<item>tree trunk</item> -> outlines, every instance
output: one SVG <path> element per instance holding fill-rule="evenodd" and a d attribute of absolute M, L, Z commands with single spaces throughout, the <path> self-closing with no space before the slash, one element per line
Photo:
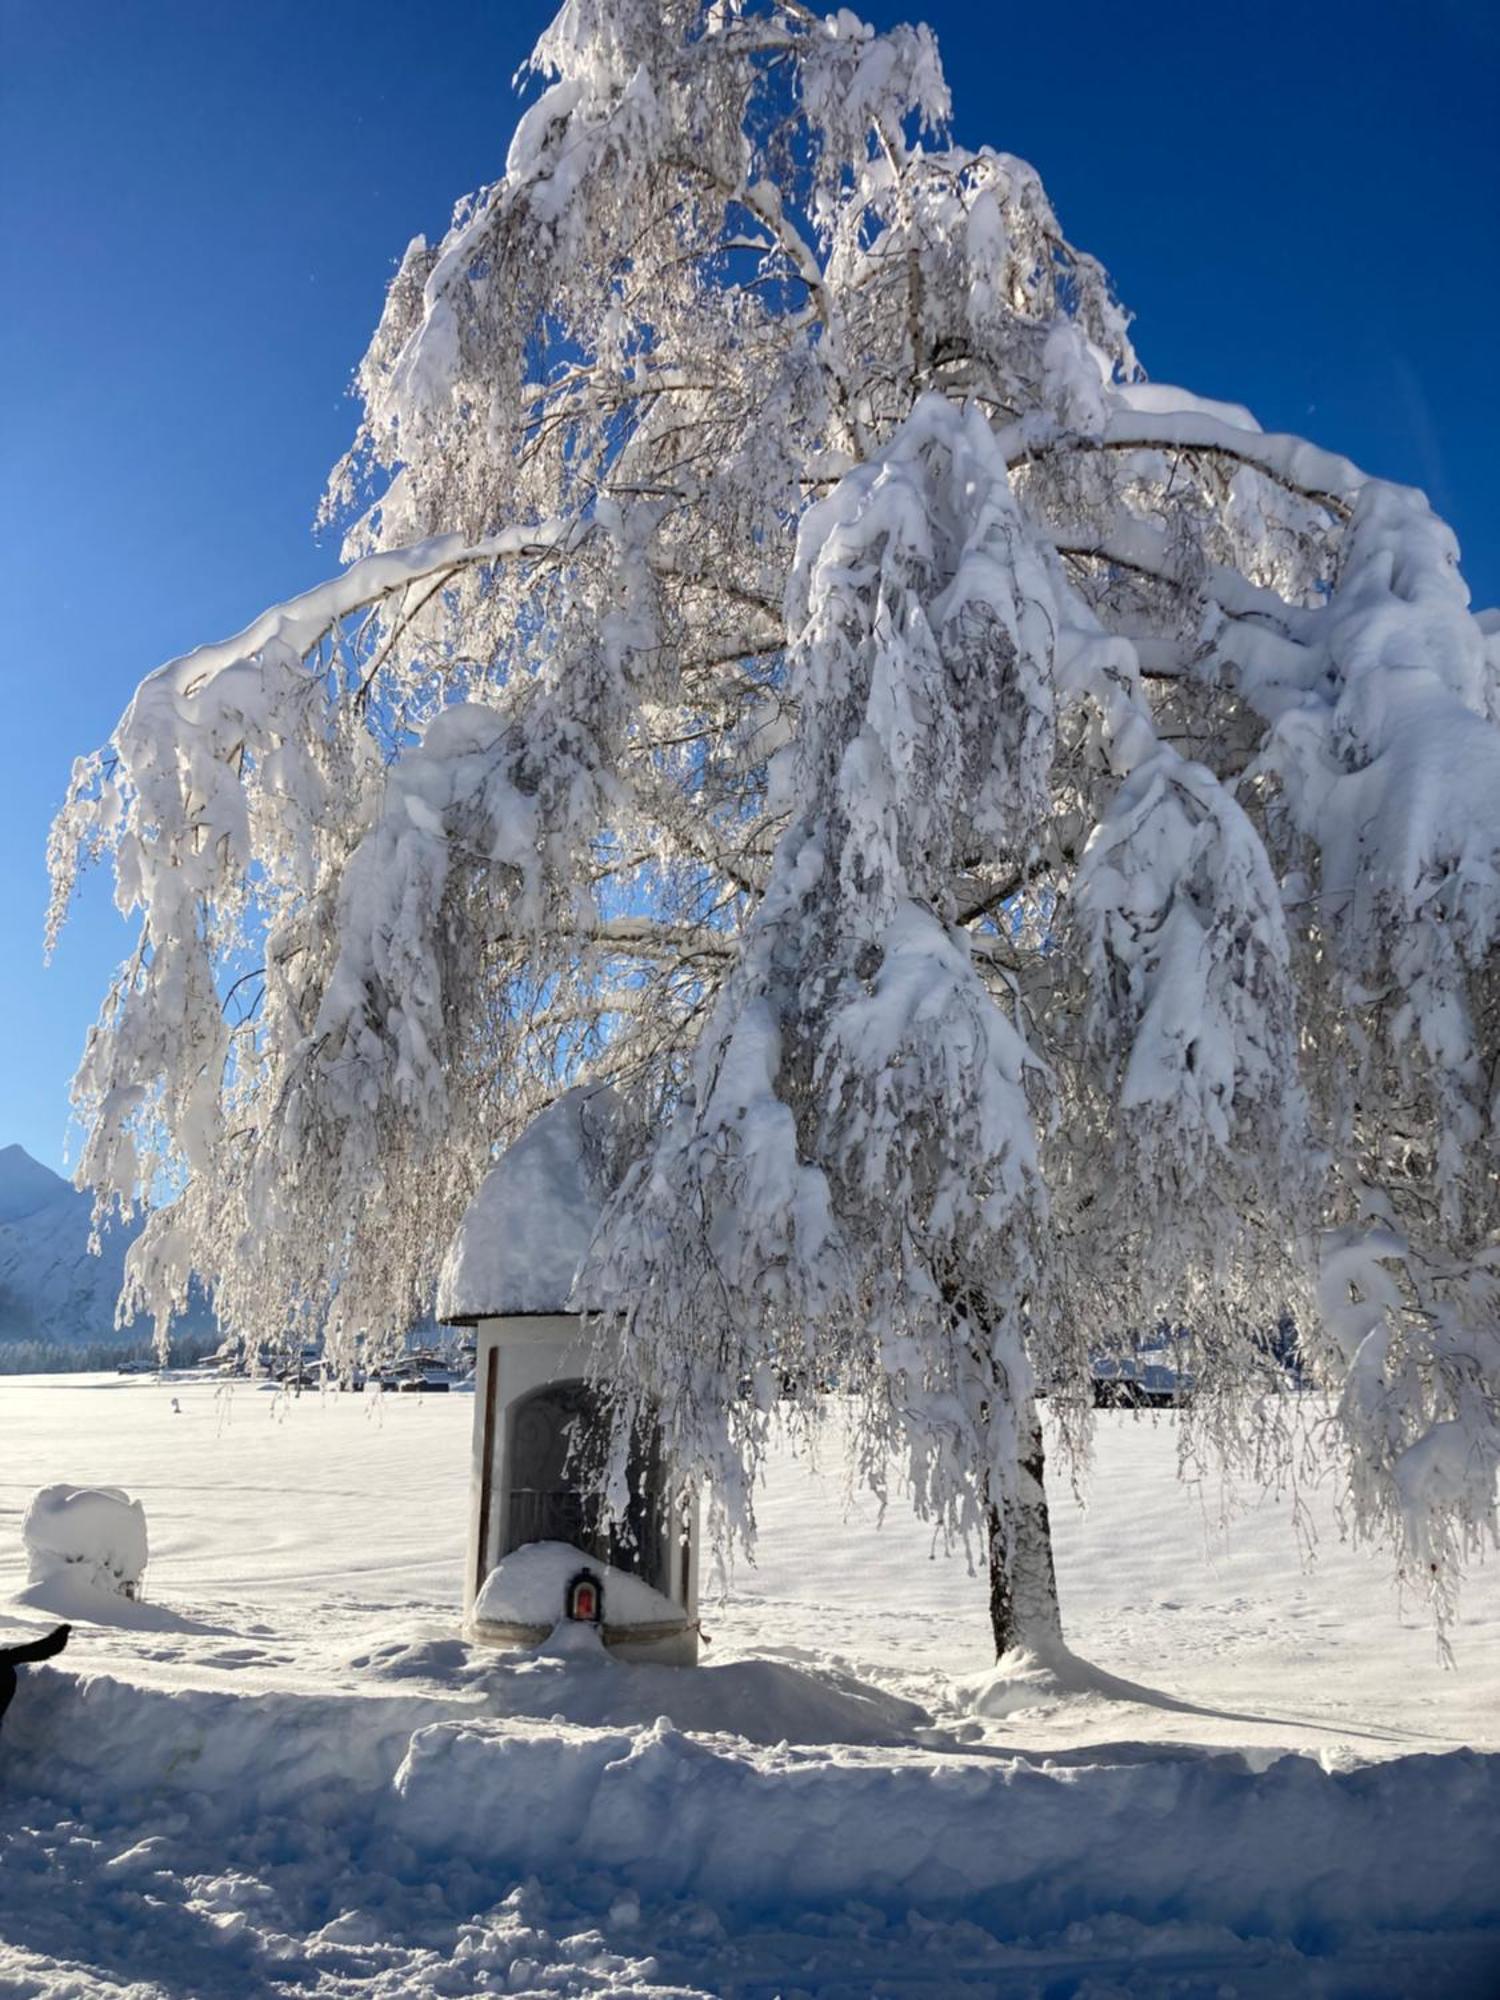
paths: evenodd
<path fill-rule="evenodd" d="M 1062 1647 L 1062 1632 L 1045 1488 L 1043 1435 L 1034 1402 L 1029 1397 L 1018 1428 L 1025 1443 L 1018 1472 L 1017 1491 L 1006 1515 L 993 1503 L 988 1509 L 990 1612 L 997 1660 L 1013 1650 L 1027 1650 L 1043 1656 Z"/>

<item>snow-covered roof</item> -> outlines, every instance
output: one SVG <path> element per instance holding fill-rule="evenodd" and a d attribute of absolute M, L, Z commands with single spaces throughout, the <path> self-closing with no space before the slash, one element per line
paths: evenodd
<path fill-rule="evenodd" d="M 578 1308 L 569 1298 L 608 1192 L 597 1171 L 598 1143 L 616 1104 L 608 1089 L 582 1087 L 569 1091 L 539 1116 L 501 1157 L 479 1187 L 443 1260 L 437 1292 L 437 1318 L 446 1323 L 468 1323 L 491 1316 L 562 1313 Z"/>

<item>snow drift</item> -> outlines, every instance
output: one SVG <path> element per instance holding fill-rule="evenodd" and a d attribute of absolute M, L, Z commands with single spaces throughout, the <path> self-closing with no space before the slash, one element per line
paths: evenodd
<path fill-rule="evenodd" d="M 538 1875 L 564 1894 L 593 1871 L 642 1899 L 695 1898 L 742 1919 L 859 1905 L 865 1910 L 955 1912 L 1013 1938 L 1115 1914 L 1141 1920 L 1210 1923 L 1324 1952 L 1353 1930 L 1441 1931 L 1494 1922 L 1493 1827 L 1500 1812 L 1500 1759 L 1462 1751 L 1334 1772 L 1299 1754 L 1260 1767 L 1253 1756 L 1117 1746 L 1041 1762 L 1011 1753 L 755 1745 L 731 1733 L 686 1734 L 669 1721 L 594 1729 L 568 1721 L 456 1714 L 453 1699 L 160 1692 L 41 1669 L 7 1728 L 7 1784 L 60 1786 L 100 1807 L 151 1798 L 174 1846 L 289 1814 L 276 1837 L 283 1857 L 342 1839 L 371 1861 L 399 1846 L 424 1856 L 428 1875 L 445 1856 L 479 1871 L 486 1894 Z M 651 1670 L 588 1669 L 595 1686 L 624 1685 Z M 700 1684 L 706 1676 L 655 1671 L 661 1683 Z M 579 1671 L 554 1664 L 551 1692 Z"/>
<path fill-rule="evenodd" d="M 138 1595 L 149 1557 L 145 1509 L 116 1487 L 88 1488 L 55 1483 L 36 1492 L 21 1523 L 31 1582 L 36 1586 L 62 1578 L 129 1599 Z"/>
<path fill-rule="evenodd" d="M 1297 1936 L 1379 1915 L 1385 1925 L 1417 1927 L 1483 1922 L 1495 1914 L 1491 1832 L 1500 1804 L 1500 1761 L 1464 1751 L 1330 1774 L 1311 1759 L 1291 1755 L 1258 1772 L 1237 1754 L 1041 1767 L 1021 1757 L 961 1756 L 910 1761 L 776 1749 L 755 1754 L 733 1741 L 690 1738 L 664 1720 L 641 1732 L 585 1732 L 562 1726 L 440 1724 L 417 1732 L 394 1783 L 404 1837 L 431 1851 L 462 1843 L 522 1875 L 595 1867 L 646 1895 L 693 1895 L 740 1912 L 798 1909 L 852 1900 L 964 1910 L 1015 1930 L 1055 1927 L 1110 1908 L 1138 1916 L 1168 1911 L 1241 1929 Z"/>

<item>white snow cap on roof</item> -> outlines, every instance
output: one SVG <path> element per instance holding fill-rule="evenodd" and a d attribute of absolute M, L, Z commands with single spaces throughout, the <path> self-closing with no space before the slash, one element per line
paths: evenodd
<path fill-rule="evenodd" d="M 449 1322 L 515 1314 L 568 1312 L 575 1279 L 608 1194 L 599 1167 L 601 1146 L 617 1102 L 608 1088 L 586 1087 L 571 1089 L 539 1116 L 501 1157 L 481 1183 L 443 1260 L 437 1292 L 437 1319 Z"/>

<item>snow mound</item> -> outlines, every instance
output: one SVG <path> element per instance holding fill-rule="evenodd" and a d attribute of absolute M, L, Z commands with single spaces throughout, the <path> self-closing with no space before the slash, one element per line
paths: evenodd
<path fill-rule="evenodd" d="M 761 1745 L 915 1747 L 933 1720 L 925 1708 L 825 1663 L 811 1669 L 789 1661 L 761 1658 L 698 1665 L 694 1669 L 624 1660 L 602 1647 L 592 1627 L 572 1626 L 590 1645 L 582 1660 L 551 1641 L 535 1651 L 504 1656 L 444 1639 L 409 1645 L 396 1642 L 352 1664 L 381 1683 L 423 1683 L 433 1689 L 482 1697 L 486 1716 L 567 1722 L 592 1728 L 647 1727 L 664 1717 L 686 1733 L 732 1736 Z"/>
<path fill-rule="evenodd" d="M 140 1686 L 104 1673 L 79 1674 L 64 1667 L 37 1667 L 31 1670 L 24 1704 L 18 1701 L 5 1721 L 6 1779 L 39 1790 L 59 1782 L 100 1800 L 136 1801 L 165 1793 L 196 1801 L 207 1819 L 220 1825 L 252 1827 L 269 1815 L 335 1796 L 372 1798 L 388 1787 L 415 1730 L 453 1715 L 453 1705 L 427 1696 L 383 1697 Z"/>
<path fill-rule="evenodd" d="M 38 1490 L 28 1506 L 22 1526 L 31 1584 L 45 1586 L 58 1579 L 86 1585 L 93 1592 L 134 1599 L 144 1576 L 149 1554 L 144 1508 L 118 1488 L 56 1484 Z"/>
<path fill-rule="evenodd" d="M 554 1541 L 526 1544 L 505 1557 L 488 1576 L 475 1602 L 475 1619 L 491 1623 L 553 1628 L 564 1616 L 567 1585 L 585 1568 L 601 1580 L 605 1625 L 614 1628 L 680 1624 L 685 1618 L 682 1607 L 635 1576 L 602 1562 L 572 1545 Z"/>
<path fill-rule="evenodd" d="M 160 1604 L 122 1595 L 117 1589 L 102 1587 L 88 1580 L 79 1564 L 69 1564 L 62 1570 L 15 1593 L 14 1602 L 20 1607 L 43 1612 L 76 1625 L 87 1624 L 127 1631 L 205 1636 L 228 1636 L 233 1628 L 184 1615 Z"/>
<path fill-rule="evenodd" d="M 1493 1921 L 1492 1815 L 1500 1808 L 1500 1760 L 1460 1751 L 1331 1774 L 1307 1757 L 1287 1756 L 1258 1772 L 1234 1754 L 1056 1769 L 1016 1757 L 872 1757 L 869 1752 L 763 1749 L 683 1735 L 664 1720 L 635 1732 L 446 1721 L 417 1731 L 394 1783 L 401 1836 L 421 1851 L 485 1855 L 488 1867 L 551 1880 L 567 1869 L 596 1870 L 644 1898 L 695 1896 L 722 1912 L 793 1911 L 855 1900 L 878 1909 L 958 1910 L 1016 1931 L 1041 1931 L 1113 1911 L 1141 1917 L 1177 1915 L 1262 1935 L 1299 1935 L 1332 1925 L 1447 1925 Z"/>
<path fill-rule="evenodd" d="M 983 1672 L 957 1679 L 953 1685 L 960 1705 L 970 1713 L 993 1721 L 1054 1708 L 1069 1701 L 1110 1701 L 1190 1709 L 1190 1704 L 1110 1673 L 1079 1657 L 1064 1645 L 1053 1644 L 1041 1649 L 1017 1649 Z"/>
<path fill-rule="evenodd" d="M 482 1182 L 443 1260 L 437 1295 L 437 1318 L 449 1323 L 507 1314 L 566 1313 L 575 1280 L 609 1191 L 601 1184 L 596 1157 L 615 1104 L 610 1091 L 583 1087 L 569 1091 L 540 1116 L 504 1154 Z"/>
<path fill-rule="evenodd" d="M 541 1721 L 565 1714 L 571 1722 L 593 1728 L 646 1727 L 663 1722 L 692 1735 L 730 1737 L 765 1746 L 897 1748 L 914 1745 L 917 1731 L 930 1725 L 929 1715 L 917 1705 L 827 1667 L 813 1673 L 786 1662 L 754 1659 L 682 1668 L 620 1661 L 605 1653 L 606 1673 L 583 1674 L 568 1663 L 543 1656 L 513 1670 L 513 1714 L 529 1713 Z"/>

